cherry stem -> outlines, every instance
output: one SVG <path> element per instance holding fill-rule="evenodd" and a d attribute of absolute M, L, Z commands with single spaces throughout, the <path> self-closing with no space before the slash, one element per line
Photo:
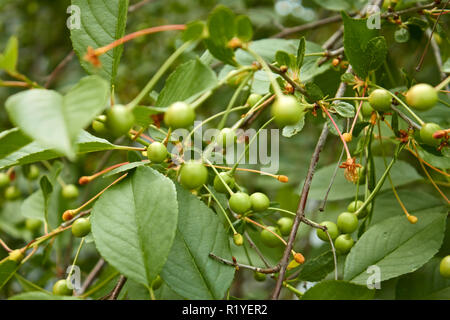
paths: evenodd
<path fill-rule="evenodd" d="M 223 129 L 226 124 L 227 119 L 232 107 L 236 102 L 236 101 L 240 94 L 243 89 L 247 84 L 252 77 L 254 72 L 250 72 L 246 77 L 241 83 L 238 88 L 234 93 L 227 107 L 222 119 L 217 127 L 218 131 L 219 130 Z"/>
<path fill-rule="evenodd" d="M 70 278 L 74 269 L 75 266 L 80 252 L 85 240 L 84 236 L 81 240 L 76 253 L 75 257 L 71 266 L 71 268 L 67 276 L 66 281 L 70 283 L 71 283 Z"/>
<path fill-rule="evenodd" d="M 375 187 L 369 195 L 365 200 L 361 207 L 354 213 L 356 216 L 360 216 L 362 212 L 369 204 L 380 190 L 392 167 L 396 161 L 398 155 L 403 148 L 405 146 L 401 144 L 398 146 L 395 154 L 394 157 L 386 168 L 385 171 L 382 176 L 377 183 Z"/>
<path fill-rule="evenodd" d="M 234 174 L 239 164 L 245 156 L 249 149 L 251 144 L 252 144 L 259 135 L 260 132 L 274 120 L 273 116 L 272 118 L 268 120 L 265 124 L 262 125 L 258 131 L 252 138 L 247 145 L 245 149 L 240 156 L 232 168 L 230 172 L 231 175 L 235 175 Z"/>
<path fill-rule="evenodd" d="M 332 117 L 328 111 L 325 107 L 321 105 L 322 109 L 327 115 L 331 121 L 333 125 L 337 131 L 340 137 L 345 149 L 347 155 L 347 159 L 352 159 L 351 155 L 348 148 L 347 144 L 340 131 L 337 125 Z"/>
<path fill-rule="evenodd" d="M 440 189 L 434 181 L 426 169 L 422 162 L 422 160 L 419 156 L 418 159 L 421 166 L 427 177 L 435 188 L 445 200 L 447 203 L 448 204 L 450 203 L 448 198 L 445 195 Z M 414 142 L 412 144 L 414 148 L 418 155 L 418 151 L 416 146 Z"/>
<path fill-rule="evenodd" d="M 205 183 L 204 187 L 209 193 L 215 201 L 219 207 L 221 211 L 225 217 L 233 232 L 233 234 L 237 234 L 237 232 L 234 227 L 228 215 L 223 207 L 216 197 L 207 186 Z"/>
<path fill-rule="evenodd" d="M 179 24 L 180 25 L 166 25 L 154 27 L 149 28 L 137 31 L 127 35 L 105 46 L 97 49 L 96 48 L 94 52 L 97 57 L 107 52 L 112 49 L 138 37 L 159 32 L 166 31 L 181 30 L 185 30 L 187 26 Z"/>
<path fill-rule="evenodd" d="M 262 171 L 258 170 L 245 168 L 241 168 L 237 167 L 236 170 L 239 171 L 243 171 L 261 174 L 262 175 L 269 176 L 274 178 L 281 182 L 286 183 L 290 180 L 289 179 L 287 176 L 283 175 L 276 175 Z M 230 170 L 232 169 L 231 167 L 214 165 L 206 164 L 206 166 L 209 166 L 214 167 L 220 169 Z"/>
<path fill-rule="evenodd" d="M 401 200 L 397 192 L 391 177 L 389 173 L 387 177 L 388 179 L 395 197 L 400 206 L 407 217 L 411 216 L 410 215 L 404 204 Z M 380 122 L 378 119 L 377 124 L 377 126 L 379 134 L 379 139 L 382 155 L 383 160 L 385 165 L 386 168 L 387 166 L 387 162 L 385 157 L 385 153 L 383 147 L 383 143 L 381 135 L 381 129 Z"/>
<path fill-rule="evenodd" d="M 253 56 L 261 65 L 269 78 L 269 79 L 277 97 L 281 97 L 282 93 L 281 89 L 279 85 L 276 81 L 271 70 L 268 65 L 265 61 L 259 54 L 247 47 L 247 48 L 244 49 Z"/>
<path fill-rule="evenodd" d="M 13 250 L 9 248 L 5 242 L 0 238 L 0 245 L 8 252 L 14 251 Z"/>
<path fill-rule="evenodd" d="M 109 185 L 106 187 L 96 195 L 79 207 L 79 208 L 71 210 L 70 211 L 72 215 L 78 213 L 98 198 L 108 189 L 114 185 L 119 182 L 123 179 L 129 174 L 127 173 L 125 173 L 125 174 L 118 178 Z"/>
<path fill-rule="evenodd" d="M 90 176 L 84 176 L 80 177 L 79 182 L 80 185 L 83 185 L 88 183 L 100 176 L 113 170 L 124 165 L 129 164 L 129 162 L 125 162 L 117 164 L 111 166 L 96 173 Z"/>
<path fill-rule="evenodd" d="M 442 90 L 445 87 L 450 83 L 450 76 L 449 76 L 445 79 L 434 88 L 438 91 Z"/>
<path fill-rule="evenodd" d="M 175 61 L 192 43 L 191 41 L 186 42 L 175 51 L 164 63 L 156 73 L 138 95 L 135 99 L 130 102 L 127 106 L 130 109 L 132 109 L 138 105 L 150 92 L 158 82 L 162 76 L 169 68 Z"/>
<path fill-rule="evenodd" d="M 357 107 L 357 111 L 352 123 L 352 125 L 349 133 L 352 134 L 358 118 L 360 111 L 362 107 L 362 105 L 364 101 L 362 99 L 361 101 L 358 108 Z M 363 92 L 362 96 L 364 97 L 366 92 L 367 86 L 364 86 Z M 366 101 L 369 98 L 365 98 Z"/>
<path fill-rule="evenodd" d="M 247 66 L 239 68 L 235 71 L 237 72 L 231 72 L 225 77 L 221 80 L 213 87 L 199 97 L 193 102 L 192 101 L 191 106 L 194 110 L 198 107 L 212 95 L 215 91 L 217 89 L 223 85 L 231 78 L 245 72 L 254 70 L 255 68 L 252 66 Z"/>
<path fill-rule="evenodd" d="M 287 246 L 287 242 L 280 236 L 276 233 L 269 229 L 265 226 L 264 226 L 253 220 L 247 217 L 242 217 L 242 219 L 255 225 L 271 233 L 277 237 L 285 246 Z M 295 253 L 292 249 L 292 254 L 295 255 Z"/>

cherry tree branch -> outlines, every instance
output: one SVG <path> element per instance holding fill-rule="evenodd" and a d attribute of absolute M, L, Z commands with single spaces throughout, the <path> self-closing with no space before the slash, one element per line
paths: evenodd
<path fill-rule="evenodd" d="M 315 148 L 301 193 L 299 205 L 296 214 L 291 232 L 282 258 L 280 262 L 280 270 L 276 285 L 272 295 L 272 300 L 278 300 L 285 275 L 289 257 L 295 240 L 300 223 L 304 218 L 306 205 L 311 184 L 317 164 L 319 160 L 320 153 L 325 145 L 329 130 L 328 129 L 328 125 L 325 123 Z M 335 97 L 338 98 L 343 96 L 346 88 L 346 83 L 341 82 Z M 348 74 L 352 69 L 350 65 L 347 70 Z"/>

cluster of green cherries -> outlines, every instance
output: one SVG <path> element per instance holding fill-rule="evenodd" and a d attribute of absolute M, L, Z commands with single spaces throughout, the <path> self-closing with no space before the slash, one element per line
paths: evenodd
<path fill-rule="evenodd" d="M 323 229 L 317 229 L 316 233 L 319 238 L 327 243 L 331 240 L 327 236 L 329 235 L 332 241 L 334 241 L 334 247 L 339 254 L 347 254 L 353 246 L 355 242 L 352 237 L 351 234 L 357 230 L 359 224 L 358 220 L 364 218 L 368 212 L 367 206 L 358 216 L 354 213 L 359 210 L 363 205 L 363 201 L 359 200 L 354 200 L 348 206 L 346 212 L 342 212 L 338 217 L 336 223 L 329 221 L 324 221 L 319 224 L 327 228 L 328 235 Z"/>
<path fill-rule="evenodd" d="M 438 101 L 438 91 L 429 84 L 421 83 L 411 87 L 406 94 L 406 103 L 412 108 L 418 111 L 427 111 L 434 107 Z M 362 112 L 363 116 L 370 116 L 373 111 L 383 112 L 387 112 L 391 110 L 392 96 L 386 89 L 376 89 L 368 96 L 368 102 L 364 102 L 362 106 Z M 420 141 L 430 146 L 438 146 L 442 141 L 433 137 L 434 133 L 443 129 L 438 124 L 434 123 L 424 123 L 420 129 L 419 134 L 416 138 L 420 138 Z"/>

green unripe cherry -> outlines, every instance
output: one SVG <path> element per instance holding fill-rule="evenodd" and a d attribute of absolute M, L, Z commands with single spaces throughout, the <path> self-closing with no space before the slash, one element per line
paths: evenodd
<path fill-rule="evenodd" d="M 257 193 L 253 193 L 250 197 L 252 210 L 256 212 L 261 212 L 266 210 L 270 205 L 270 201 L 266 194 L 259 192 L 255 192 Z"/>
<path fill-rule="evenodd" d="M 79 192 L 78 188 L 74 185 L 72 184 L 68 184 L 62 188 L 62 196 L 66 199 L 70 200 L 75 199 L 79 196 Z"/>
<path fill-rule="evenodd" d="M 258 94 L 254 93 L 251 93 L 247 100 L 247 104 L 251 107 L 255 106 L 257 102 L 261 100 L 262 98 L 262 96 Z"/>
<path fill-rule="evenodd" d="M 168 152 L 166 147 L 163 143 L 157 142 L 153 142 L 148 146 L 147 151 L 147 156 L 150 161 L 156 163 L 161 163 L 167 158 Z"/>
<path fill-rule="evenodd" d="M 293 224 L 293 219 L 286 217 L 281 217 L 277 222 L 277 224 L 282 235 L 285 236 L 289 235 L 291 231 Z"/>
<path fill-rule="evenodd" d="M 26 229 L 34 233 L 38 232 L 42 224 L 42 221 L 38 219 L 31 218 L 27 218 L 29 219 L 26 219 L 25 224 Z"/>
<path fill-rule="evenodd" d="M 73 290 L 69 288 L 68 284 L 66 279 L 61 279 L 56 282 L 53 287 L 53 294 L 60 296 L 70 296 L 73 294 Z"/>
<path fill-rule="evenodd" d="M 133 114 L 132 110 L 123 105 L 115 105 L 108 109 L 106 113 L 107 113 L 107 117 L 106 126 L 111 133 L 116 137 L 119 137 L 127 134 L 132 127 L 135 121 L 135 118 Z"/>
<path fill-rule="evenodd" d="M 334 243 L 334 245 L 338 253 L 343 254 L 345 254 L 349 252 L 353 246 L 354 245 L 354 241 L 350 235 L 348 234 L 342 234 L 337 237 Z"/>
<path fill-rule="evenodd" d="M 322 226 L 325 226 L 332 240 L 336 239 L 337 238 L 339 234 L 339 230 L 337 226 L 334 222 L 329 221 L 325 221 L 319 224 Z M 322 230 L 321 229 L 317 229 L 316 232 L 317 236 L 322 240 L 325 241 L 329 241 L 327 234 Z"/>
<path fill-rule="evenodd" d="M 355 200 L 357 201 L 353 201 L 348 205 L 347 210 L 348 212 L 353 213 L 354 213 L 360 209 L 364 203 L 364 202 L 360 200 Z M 362 219 L 363 218 L 367 215 L 370 210 L 370 208 L 371 204 L 369 203 L 363 211 L 361 211 L 357 217 L 358 219 Z"/>
<path fill-rule="evenodd" d="M 107 133 L 107 129 L 105 123 L 98 120 L 93 120 L 92 125 L 93 130 L 98 134 L 100 134 L 102 135 Z"/>
<path fill-rule="evenodd" d="M 170 105 L 165 113 L 164 117 L 164 121 L 167 126 L 174 129 L 181 128 L 187 128 L 191 126 L 194 122 L 196 116 L 193 108 L 188 104 L 184 102 L 176 102 Z"/>
<path fill-rule="evenodd" d="M 426 123 L 421 127 L 420 132 L 420 137 L 423 142 L 428 145 L 432 146 L 436 146 L 440 144 L 440 139 L 435 139 L 433 138 L 433 134 L 437 131 L 441 130 L 441 128 L 438 124 L 432 123 Z"/>
<path fill-rule="evenodd" d="M 31 180 L 35 180 L 39 177 L 40 173 L 40 172 L 39 168 L 35 165 L 31 165 L 27 174 L 27 179 Z"/>
<path fill-rule="evenodd" d="M 370 117 L 374 110 L 368 101 L 364 101 L 361 108 L 361 112 L 364 117 Z"/>
<path fill-rule="evenodd" d="M 235 185 L 235 181 L 233 177 L 227 172 L 222 172 L 218 174 L 220 175 L 220 179 L 218 175 L 215 176 L 213 185 L 214 185 L 215 190 L 220 193 L 228 193 L 228 190 L 222 180 L 231 188 L 229 189 L 233 189 Z"/>
<path fill-rule="evenodd" d="M 254 279 L 259 282 L 262 282 L 266 280 L 266 274 L 258 272 L 254 272 Z"/>
<path fill-rule="evenodd" d="M 435 88 L 428 84 L 423 83 L 415 85 L 409 89 L 406 95 L 406 100 L 409 105 L 414 108 L 420 111 L 425 111 L 430 109 L 435 106 L 438 100 L 438 94 Z"/>
<path fill-rule="evenodd" d="M 237 137 L 234 129 L 229 128 L 224 128 L 216 135 L 215 139 L 215 143 L 222 148 L 224 148 L 230 145 L 234 144 L 237 139 Z"/>
<path fill-rule="evenodd" d="M 354 232 L 357 229 L 358 225 L 358 220 L 357 216 L 353 213 L 347 212 L 343 212 L 338 216 L 337 223 L 338 229 L 343 233 L 350 234 Z"/>
<path fill-rule="evenodd" d="M 284 95 L 277 98 L 273 104 L 271 109 L 272 115 L 275 119 L 275 122 L 281 127 L 289 125 L 293 125 L 297 123 L 301 118 L 304 112 L 304 110 L 298 101 L 294 96 Z"/>
<path fill-rule="evenodd" d="M 272 233 L 273 232 L 279 235 L 279 232 L 276 228 L 272 226 L 268 226 L 267 229 L 269 230 L 264 229 L 260 232 L 261 240 L 266 246 L 271 247 L 276 247 L 281 245 L 282 243 L 278 237 Z M 271 232 L 268 230 L 273 231 Z"/>
<path fill-rule="evenodd" d="M 208 171 L 206 167 L 200 162 L 196 161 L 188 161 L 181 166 L 179 177 L 179 182 L 186 188 L 191 190 L 199 187 L 206 183 L 208 178 Z"/>
<path fill-rule="evenodd" d="M 251 200 L 250 196 L 246 193 L 242 192 L 238 192 L 236 193 L 232 194 L 229 200 L 229 206 L 232 211 L 239 214 L 243 214 L 251 209 Z"/>
<path fill-rule="evenodd" d="M 11 182 L 8 174 L 1 172 L 0 175 L 0 188 L 3 188 L 7 186 Z"/>
<path fill-rule="evenodd" d="M 243 236 L 241 234 L 237 233 L 233 235 L 233 241 L 236 246 L 242 246 L 244 242 Z"/>
<path fill-rule="evenodd" d="M 82 238 L 89 234 L 91 231 L 91 223 L 89 219 L 85 218 L 77 218 L 72 225 L 72 234 L 76 237 Z"/>
<path fill-rule="evenodd" d="M 347 210 L 348 212 L 353 213 L 357 211 L 362 206 L 364 202 L 360 200 L 355 200 L 357 201 L 353 201 L 348 205 Z"/>
<path fill-rule="evenodd" d="M 162 286 L 163 282 L 162 278 L 158 275 L 154 281 L 152 283 L 152 289 L 155 290 L 159 289 Z"/>
<path fill-rule="evenodd" d="M 6 200 L 11 200 L 9 201 L 17 200 L 19 197 L 20 199 L 21 194 L 20 190 L 15 186 L 10 186 L 5 189 L 4 196 Z"/>
<path fill-rule="evenodd" d="M 450 279 L 450 255 L 448 255 L 441 260 L 439 270 L 442 277 Z"/>
<path fill-rule="evenodd" d="M 372 108 L 378 111 L 383 112 L 388 111 L 391 109 L 392 97 L 388 91 L 383 89 L 376 89 L 369 95 L 369 99 L 368 100 Z"/>

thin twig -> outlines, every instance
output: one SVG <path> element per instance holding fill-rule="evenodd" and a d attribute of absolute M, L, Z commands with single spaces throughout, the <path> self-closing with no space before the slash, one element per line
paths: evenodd
<path fill-rule="evenodd" d="M 93 282 L 102 269 L 105 264 L 105 260 L 102 258 L 100 258 L 97 263 L 91 271 L 84 282 L 80 291 L 78 294 L 78 295 L 82 295 L 90 286 Z"/>
<path fill-rule="evenodd" d="M 391 106 L 392 109 L 406 122 L 412 127 L 418 130 L 422 129 L 421 128 L 421 126 L 416 123 L 411 119 L 403 113 L 397 108 L 395 106 Z"/>
<path fill-rule="evenodd" d="M 57 66 L 47 78 L 47 80 L 44 86 L 46 87 L 44 88 L 49 88 L 50 86 L 57 77 L 59 74 L 67 65 L 73 58 L 75 56 L 75 52 L 72 50 Z"/>
<path fill-rule="evenodd" d="M 270 268 L 270 265 L 262 253 L 256 245 L 248 234 L 249 233 L 245 232 L 244 235 L 247 240 L 248 241 L 251 248 L 253 248 L 262 261 L 266 267 L 266 268 Z"/>
<path fill-rule="evenodd" d="M 232 261 L 227 260 L 216 255 L 210 252 L 209 256 L 214 259 L 226 265 L 241 268 L 252 270 L 256 272 L 267 274 L 271 274 L 279 272 L 280 266 L 278 265 L 272 268 L 263 268 L 242 264 Z"/>
<path fill-rule="evenodd" d="M 108 300 L 117 300 L 118 297 L 121 291 L 127 280 L 127 279 L 125 276 L 121 275 L 118 281 L 118 282 L 112 291 L 110 297 L 109 296 Z"/>
<path fill-rule="evenodd" d="M 345 152 L 345 148 L 343 147 L 337 164 L 336 165 L 331 179 L 325 195 L 321 206 L 319 207 L 319 211 L 323 212 L 327 203 L 328 197 L 335 180 L 336 177 Z"/>
<path fill-rule="evenodd" d="M 422 66 L 423 63 L 426 55 L 434 33 L 438 24 L 440 18 L 443 12 L 442 10 L 437 17 L 432 29 L 431 28 L 431 32 L 429 32 L 429 36 L 425 47 L 421 57 L 415 70 L 417 71 L 417 72 L 421 70 Z M 447 0 L 447 1 L 443 7 L 444 8 L 447 6 L 450 1 L 450 0 Z"/>
<path fill-rule="evenodd" d="M 337 16 L 333 16 L 309 23 L 294 27 L 288 28 L 286 28 L 280 32 L 272 36 L 272 38 L 282 38 L 292 34 L 297 33 L 311 29 L 313 29 L 332 23 L 339 22 L 343 19 L 341 15 L 335 15 Z"/>

